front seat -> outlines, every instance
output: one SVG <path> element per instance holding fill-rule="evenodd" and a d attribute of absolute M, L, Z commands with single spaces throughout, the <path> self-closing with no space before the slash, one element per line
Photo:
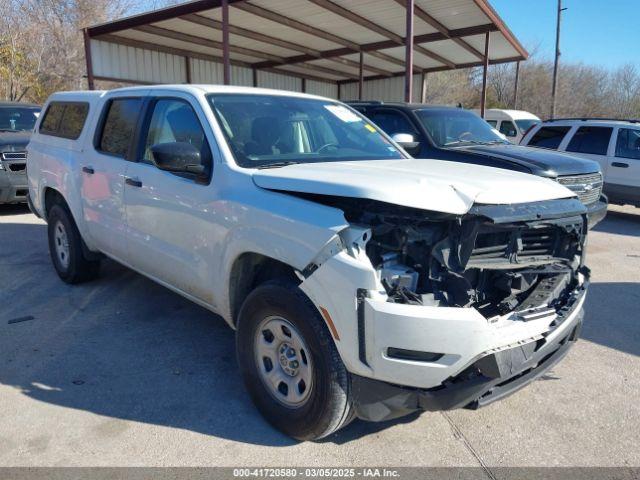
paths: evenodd
<path fill-rule="evenodd" d="M 245 145 L 245 155 L 271 155 L 277 153 L 276 146 L 281 134 L 280 121 L 275 117 L 258 117 L 252 122 L 251 136 L 252 140 Z"/>

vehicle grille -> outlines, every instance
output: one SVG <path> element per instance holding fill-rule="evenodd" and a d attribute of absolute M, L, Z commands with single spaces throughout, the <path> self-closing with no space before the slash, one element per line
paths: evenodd
<path fill-rule="evenodd" d="M 8 161 L 21 161 L 19 160 L 25 161 L 27 157 L 27 153 L 25 151 L 21 152 L 3 152 L 2 155 L 2 159 Z"/>
<path fill-rule="evenodd" d="M 558 182 L 576 193 L 579 199 L 586 205 L 596 202 L 600 198 L 603 185 L 602 175 L 600 173 L 571 176 L 566 176 L 558 177 Z"/>
<path fill-rule="evenodd" d="M 490 262 L 494 260 L 514 259 L 523 260 L 539 257 L 547 257 L 554 256 L 558 248 L 560 231 L 557 227 L 547 226 L 518 229 L 496 233 L 488 232 L 478 234 L 474 248 L 471 253 L 468 264 L 470 267 L 474 264 Z"/>

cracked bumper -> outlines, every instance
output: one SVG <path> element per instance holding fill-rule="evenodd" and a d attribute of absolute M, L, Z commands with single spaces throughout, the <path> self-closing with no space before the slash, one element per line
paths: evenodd
<path fill-rule="evenodd" d="M 565 306 L 559 311 L 556 319 L 546 334 L 536 340 L 484 354 L 475 359 L 459 373 L 450 377 L 437 387 L 424 389 L 408 387 L 359 376 L 353 376 L 353 390 L 357 416 L 366 420 L 381 421 L 399 417 L 415 411 L 427 410 L 431 411 L 461 408 L 477 408 L 510 395 L 540 377 L 562 359 L 577 339 L 581 330 L 583 315 L 582 307 L 586 290 L 586 283 L 575 292 Z"/>

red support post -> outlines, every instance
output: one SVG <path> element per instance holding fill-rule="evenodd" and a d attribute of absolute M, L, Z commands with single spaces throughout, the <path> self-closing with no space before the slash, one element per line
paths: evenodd
<path fill-rule="evenodd" d="M 480 112 L 482 118 L 485 118 L 486 103 L 487 93 L 487 81 L 489 62 L 490 33 L 488 32 L 486 33 L 485 42 L 484 58 L 483 73 L 482 86 L 481 99 Z"/>
<path fill-rule="evenodd" d="M 406 25 L 405 48 L 405 75 L 404 98 L 406 102 L 412 102 L 413 71 L 413 63 L 414 23 L 413 19 L 414 13 L 414 0 L 406 0 Z"/>
<path fill-rule="evenodd" d="M 358 95 L 358 99 L 361 100 L 363 99 L 364 81 L 364 53 L 360 50 L 359 57 L 359 76 Z"/>
<path fill-rule="evenodd" d="M 87 81 L 89 90 L 94 90 L 95 86 L 93 68 L 92 60 L 90 39 L 87 28 L 83 29 L 84 44 L 86 65 Z"/>
<path fill-rule="evenodd" d="M 185 56 L 185 63 L 186 77 L 186 81 L 187 85 L 192 83 L 191 70 L 191 60 L 189 56 Z"/>
<path fill-rule="evenodd" d="M 223 79 L 224 85 L 229 85 L 231 82 L 231 70 L 229 46 L 229 5 L 228 0 L 221 0 L 222 14 L 222 30 L 223 52 Z"/>
<path fill-rule="evenodd" d="M 519 83 L 520 71 L 520 61 L 516 62 L 515 80 L 514 87 L 514 92 L 513 107 L 516 111 L 517 110 L 518 104 Z"/>

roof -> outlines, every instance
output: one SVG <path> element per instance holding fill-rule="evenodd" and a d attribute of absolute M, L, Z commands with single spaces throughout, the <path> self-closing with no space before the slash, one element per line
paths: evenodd
<path fill-rule="evenodd" d="M 343 102 L 353 106 L 389 107 L 413 110 L 464 110 L 459 107 L 450 105 L 438 105 L 418 103 L 394 102 L 385 102 L 373 101 L 369 102 L 365 101 L 347 101 L 349 100 Z"/>
<path fill-rule="evenodd" d="M 404 75 L 406 18 L 405 0 L 229 0 L 229 20 L 230 58 L 233 65 L 329 82 L 353 82 L 359 79 L 359 58 L 362 51 L 365 80 Z M 469 67 L 483 64 L 485 34 L 490 34 L 489 63 L 498 63 L 524 60 L 529 55 L 486 0 L 415 0 L 414 31 L 414 70 L 427 72 Z M 87 37 L 117 46 L 135 47 L 195 59 L 222 62 L 222 0 L 195 0 L 183 4 L 87 28 Z"/>
<path fill-rule="evenodd" d="M 622 125 L 627 125 L 640 126 L 640 119 L 632 119 L 586 118 L 560 118 L 556 119 L 547 119 L 542 122 L 546 125 L 550 124 L 567 125 L 584 124 L 601 126 Z"/>
<path fill-rule="evenodd" d="M 535 119 L 539 120 L 539 118 L 533 114 L 529 112 L 521 110 L 497 109 L 487 109 L 486 114 L 493 113 L 501 114 L 505 116 L 505 118 L 509 117 L 515 119 Z"/>

